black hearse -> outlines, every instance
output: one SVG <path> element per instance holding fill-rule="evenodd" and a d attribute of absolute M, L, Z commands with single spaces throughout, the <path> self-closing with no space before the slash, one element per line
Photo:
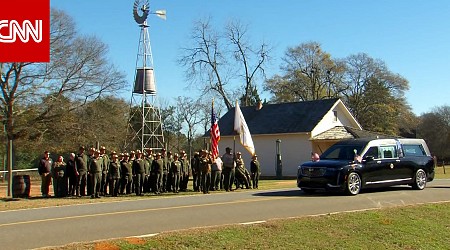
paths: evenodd
<path fill-rule="evenodd" d="M 297 180 L 297 185 L 304 193 L 311 193 L 317 190 L 323 190 L 330 191 L 335 190 L 345 192 L 350 195 L 357 195 L 363 188 L 370 188 L 383 187 L 397 185 L 410 185 L 413 189 L 420 190 L 425 189 L 426 183 L 434 179 L 434 161 L 424 140 L 420 139 L 351 139 L 338 142 L 329 148 L 318 158 L 313 157 L 312 161 L 304 163 L 298 167 Z"/>

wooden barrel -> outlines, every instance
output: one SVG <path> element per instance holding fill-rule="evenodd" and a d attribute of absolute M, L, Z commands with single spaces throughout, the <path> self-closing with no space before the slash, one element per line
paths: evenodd
<path fill-rule="evenodd" d="M 13 188 L 12 193 L 13 198 L 28 198 L 30 194 L 31 183 L 30 182 L 30 176 L 28 175 L 15 175 L 14 177 L 13 175 L 12 190 Z"/>

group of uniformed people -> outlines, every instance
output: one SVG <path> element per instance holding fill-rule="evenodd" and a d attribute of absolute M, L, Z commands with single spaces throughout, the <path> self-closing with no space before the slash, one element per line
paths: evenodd
<path fill-rule="evenodd" d="M 63 157 L 59 156 L 57 162 L 52 162 L 48 151 L 44 151 L 44 156 L 39 163 L 38 170 L 42 180 L 41 189 L 43 197 L 49 197 L 49 186 L 53 181 L 54 195 L 58 197 L 73 196 L 89 196 L 93 198 L 99 198 L 106 195 L 117 196 L 121 194 L 129 194 L 133 192 L 141 196 L 145 193 L 159 194 L 169 192 L 187 191 L 190 176 L 192 175 L 194 191 L 207 194 L 211 191 L 223 189 L 227 191 L 233 191 L 232 184 L 238 188 L 243 187 L 250 188 L 250 181 L 253 188 L 258 188 L 258 183 L 260 172 L 260 167 L 255 154 L 251 163 L 251 175 L 247 170 L 239 152 L 235 155 L 231 155 L 231 149 L 227 148 L 225 154 L 221 157 L 212 157 L 211 153 L 206 150 L 195 152 L 193 157 L 189 160 L 185 151 L 179 153 L 166 152 L 164 148 L 156 154 L 151 148 L 146 148 L 143 153 L 139 150 L 121 153 L 113 151 L 108 155 L 104 146 L 99 149 L 90 148 L 86 154 L 85 147 L 81 146 L 77 154 L 71 153 L 68 161 L 64 162 Z"/>

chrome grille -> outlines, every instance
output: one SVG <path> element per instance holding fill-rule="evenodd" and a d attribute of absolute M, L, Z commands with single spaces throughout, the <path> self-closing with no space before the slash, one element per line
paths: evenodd
<path fill-rule="evenodd" d="M 313 177 L 317 177 L 324 176 L 326 172 L 326 168 L 308 167 L 303 167 L 301 168 L 302 172 L 303 177 L 304 176 Z"/>

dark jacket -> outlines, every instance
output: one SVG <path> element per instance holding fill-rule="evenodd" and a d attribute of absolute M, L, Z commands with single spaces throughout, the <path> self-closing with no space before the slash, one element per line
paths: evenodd
<path fill-rule="evenodd" d="M 90 161 L 90 165 L 89 172 L 92 173 L 101 173 L 102 171 L 103 160 L 102 158 L 98 158 L 98 159 L 93 158 L 91 162 Z"/>
<path fill-rule="evenodd" d="M 160 175 L 163 171 L 163 167 L 164 163 L 162 159 L 157 159 L 159 160 L 154 159 L 152 163 L 151 170 L 154 173 L 160 173 Z"/>
<path fill-rule="evenodd" d="M 89 158 L 86 154 L 82 153 L 84 154 L 77 154 L 77 156 L 75 158 L 76 165 L 78 172 L 87 172 L 88 168 L 88 162 Z"/>
<path fill-rule="evenodd" d="M 45 173 L 50 173 L 51 171 L 52 166 L 53 162 L 51 158 L 50 157 L 47 161 L 45 158 L 42 158 L 39 163 L 38 168 L 39 175 L 41 175 Z"/>
<path fill-rule="evenodd" d="M 255 160 L 252 160 L 250 166 L 251 173 L 260 173 L 260 165 L 259 161 Z"/>
<path fill-rule="evenodd" d="M 118 160 L 114 161 L 111 160 L 109 164 L 109 169 L 108 176 L 111 178 L 120 178 L 121 166 L 120 162 Z"/>
<path fill-rule="evenodd" d="M 132 164 L 131 162 L 123 161 L 120 163 L 121 175 L 122 177 L 127 176 L 131 176 L 132 174 Z"/>
<path fill-rule="evenodd" d="M 145 162 L 147 162 L 143 159 L 135 159 L 132 164 L 132 171 L 133 175 L 140 174 L 144 174 L 145 172 Z"/>

